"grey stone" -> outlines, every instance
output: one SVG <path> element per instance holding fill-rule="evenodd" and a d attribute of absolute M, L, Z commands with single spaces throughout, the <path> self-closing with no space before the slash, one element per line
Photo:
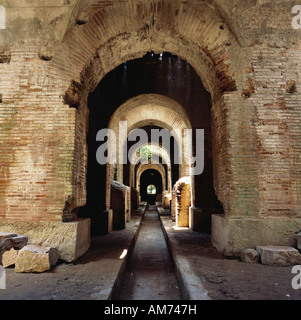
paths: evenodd
<path fill-rule="evenodd" d="M 16 249 L 17 250 L 21 249 L 25 246 L 26 246 L 28 242 L 28 238 L 27 237 L 22 235 L 18 235 L 14 233 L 5 233 L 1 232 L 0 235 L 0 263 L 2 266 L 2 257 L 4 253 L 4 252 L 8 251 L 12 248 Z"/>
<path fill-rule="evenodd" d="M 250 248 L 245 248 L 247 249 L 243 249 L 240 253 L 240 257 L 243 262 L 250 263 L 258 263 L 260 257 L 258 252 L 254 249 Z"/>
<path fill-rule="evenodd" d="M 260 255 L 261 263 L 266 265 L 275 266 L 285 266 L 296 265 L 301 264 L 301 256 L 297 249 L 287 246 L 278 246 L 269 245 L 265 246 L 257 246 L 256 249 Z"/>

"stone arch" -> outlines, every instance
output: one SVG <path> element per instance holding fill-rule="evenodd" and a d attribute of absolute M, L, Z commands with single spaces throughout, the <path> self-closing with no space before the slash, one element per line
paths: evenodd
<path fill-rule="evenodd" d="M 153 169 L 159 172 L 162 178 L 162 187 L 164 191 L 166 188 L 166 182 L 165 184 L 166 178 L 166 173 L 163 165 L 161 164 L 143 164 L 145 165 L 140 165 L 137 171 L 136 185 L 137 187 L 138 192 L 140 193 L 140 179 L 143 172 L 150 169 Z"/>
<path fill-rule="evenodd" d="M 127 131 L 126 135 L 121 135 L 122 140 L 121 143 L 124 144 L 130 131 L 145 125 L 156 125 L 174 133 L 174 137 L 176 140 L 179 147 L 179 152 L 181 152 L 182 160 L 180 167 L 180 176 L 187 175 L 189 165 L 184 162 L 186 147 L 184 130 L 192 128 L 189 118 L 184 108 L 174 100 L 164 96 L 156 94 L 143 94 L 127 101 L 116 110 L 110 120 L 108 128 L 115 132 L 117 145 L 116 150 L 117 150 L 116 155 L 117 180 L 123 183 L 123 166 L 118 163 L 120 146 L 119 145 L 120 138 L 119 135 L 119 124 L 121 120 L 127 123 Z M 112 171 L 115 165 L 108 165 L 107 176 L 107 184 L 115 174 Z M 106 197 L 107 198 L 106 203 L 109 204 L 109 191 Z"/>
<path fill-rule="evenodd" d="M 172 186 L 171 177 L 171 160 L 168 151 L 161 146 L 157 145 L 150 145 L 151 151 L 151 153 L 156 155 L 162 159 L 166 165 L 167 169 L 167 181 L 166 190 L 171 191 Z M 134 186 L 137 190 L 137 176 L 135 180 L 135 167 L 138 163 L 140 159 L 138 155 L 134 153 L 132 159 L 130 159 L 130 187 Z M 141 149 L 142 148 L 149 144 L 141 145 Z"/>

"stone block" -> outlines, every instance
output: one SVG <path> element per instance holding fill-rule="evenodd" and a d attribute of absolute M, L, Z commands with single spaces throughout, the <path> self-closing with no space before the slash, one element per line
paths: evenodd
<path fill-rule="evenodd" d="M 212 214 L 212 230 L 211 237 L 213 246 L 221 253 L 226 256 L 239 256 L 240 251 L 246 248 L 254 248 L 259 245 L 264 246 L 273 243 L 274 245 L 295 247 L 296 239 L 295 239 L 296 231 L 301 229 L 301 218 L 267 217 L 265 219 L 253 217 L 247 218 L 233 217 L 222 214 Z"/>
<path fill-rule="evenodd" d="M 20 249 L 24 247 L 28 242 L 28 238 L 27 237 L 22 235 L 18 235 L 14 233 L 5 233 L 1 232 L 0 237 L 0 265 L 4 264 L 3 263 L 3 254 L 7 251 L 8 251 L 12 248 L 16 249 Z"/>
<path fill-rule="evenodd" d="M 268 245 L 266 246 L 256 246 L 256 249 L 260 255 L 260 259 L 262 264 L 272 266 L 284 266 L 297 265 L 301 264 L 301 256 L 299 252 L 295 248 L 287 246 L 278 246 Z"/>
<path fill-rule="evenodd" d="M 176 186 L 176 223 L 177 227 L 189 227 L 190 224 L 189 209 L 191 205 L 191 191 L 190 184 L 191 182 L 189 177 L 184 177 L 177 181 Z"/>
<path fill-rule="evenodd" d="M 240 258 L 243 262 L 250 263 L 258 263 L 260 257 L 258 251 L 254 250 L 256 249 L 249 248 L 245 248 L 247 249 L 243 249 L 240 253 Z"/>
<path fill-rule="evenodd" d="M 2 264 L 4 268 L 11 266 L 15 265 L 15 264 L 19 250 L 17 250 L 13 248 L 12 247 L 9 251 L 5 251 L 2 256 Z"/>
<path fill-rule="evenodd" d="M 20 273 L 36 272 L 39 273 L 44 272 L 49 270 L 58 262 L 59 258 L 59 254 L 56 248 L 36 246 L 37 245 L 28 245 L 21 249 L 18 254 L 15 265 L 15 272 Z"/>
<path fill-rule="evenodd" d="M 0 230 L 7 232 L 15 232 L 18 234 L 23 234 L 29 238 L 28 244 L 33 245 L 38 245 L 46 247 L 53 247 L 58 249 L 61 259 L 68 262 L 72 262 L 85 253 L 90 246 L 90 219 L 81 219 L 71 222 L 54 222 L 34 221 L 30 222 L 20 221 L 0 221 Z"/>
<path fill-rule="evenodd" d="M 8 233 L 0 232 L 0 240 L 3 241 L 5 239 L 15 237 L 18 235 L 15 233 Z"/>

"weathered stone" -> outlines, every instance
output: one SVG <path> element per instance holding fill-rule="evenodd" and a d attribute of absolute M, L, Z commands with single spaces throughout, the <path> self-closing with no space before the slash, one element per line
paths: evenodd
<path fill-rule="evenodd" d="M 15 265 L 15 264 L 19 250 L 17 250 L 13 248 L 12 247 L 9 251 L 5 251 L 2 256 L 2 264 L 5 268 L 10 266 Z"/>
<path fill-rule="evenodd" d="M 189 208 L 191 205 L 191 190 L 190 183 L 191 185 L 190 177 L 184 177 L 177 181 L 176 186 L 176 223 L 177 227 L 189 227 L 190 223 L 189 214 Z"/>
<path fill-rule="evenodd" d="M 41 50 L 38 55 L 39 55 L 40 59 L 46 61 L 50 61 L 53 57 L 55 53 L 55 51 L 51 48 L 46 48 L 42 50 Z"/>
<path fill-rule="evenodd" d="M 270 245 L 266 246 L 257 246 L 256 249 L 260 255 L 260 259 L 262 264 L 273 266 L 287 266 L 301 264 L 301 256 L 299 252 L 294 248 L 286 246 L 277 246 Z"/>
<path fill-rule="evenodd" d="M 122 229 L 126 227 L 127 218 L 128 216 L 127 212 L 129 212 L 129 193 L 130 189 L 126 186 L 117 181 L 112 180 L 114 181 L 111 181 L 111 207 L 113 210 L 113 229 L 117 230 Z"/>
<path fill-rule="evenodd" d="M 0 235 L 0 265 L 3 264 L 2 259 L 4 253 L 12 248 L 19 249 L 23 248 L 28 242 L 28 238 L 27 237 L 22 235 L 18 235 L 14 233 L 5 233 L 1 232 Z"/>
<path fill-rule="evenodd" d="M 24 247 L 28 242 L 28 238 L 25 236 L 21 235 L 17 235 L 10 238 L 5 238 L 2 242 L 1 247 L 5 249 L 5 251 L 12 249 L 10 248 L 20 249 Z"/>
<path fill-rule="evenodd" d="M 38 222 L 34 221 L 30 222 L 16 221 L 8 223 L 4 221 L 0 221 L 0 229 L 9 232 L 15 231 L 19 234 L 23 234 L 27 236 L 29 240 L 28 244 L 33 245 L 40 245 L 46 247 L 54 247 L 58 249 L 61 259 L 70 262 L 74 261 L 86 252 L 90 246 L 90 219 L 79 219 L 81 220 L 66 223 L 60 222 Z"/>
<path fill-rule="evenodd" d="M 258 252 L 254 249 L 250 248 L 245 248 L 247 249 L 243 249 L 240 253 L 240 257 L 243 262 L 252 263 L 258 263 L 260 257 Z"/>
<path fill-rule="evenodd" d="M 22 248 L 18 254 L 17 259 L 15 265 L 15 270 L 17 273 L 28 272 L 42 272 L 50 270 L 57 262 L 59 258 L 59 254 L 56 248 L 36 246 L 34 245 L 29 245 Z"/>
<path fill-rule="evenodd" d="M 165 209 L 169 209 L 170 207 L 171 194 L 169 193 L 167 192 L 169 191 L 164 191 L 163 194 L 163 208 Z"/>
<path fill-rule="evenodd" d="M 14 233 L 8 233 L 0 232 L 0 240 L 3 240 L 9 238 L 15 237 L 18 235 Z"/>
<path fill-rule="evenodd" d="M 285 246 L 294 247 L 296 241 L 295 236 L 296 228 L 301 229 L 301 223 L 300 219 L 286 218 L 268 218 L 263 219 L 255 218 L 231 218 L 227 217 L 223 214 L 212 214 L 212 229 L 211 238 L 213 246 L 220 252 L 226 256 L 239 256 L 240 251 L 246 248 L 255 248 L 259 243 L 263 246 L 268 245 L 272 243 L 279 246 Z M 242 234 L 241 230 L 245 230 Z"/>

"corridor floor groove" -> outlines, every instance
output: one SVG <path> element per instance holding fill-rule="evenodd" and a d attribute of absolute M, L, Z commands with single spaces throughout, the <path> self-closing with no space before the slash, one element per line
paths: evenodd
<path fill-rule="evenodd" d="M 128 264 L 126 273 L 121 291 L 118 300 L 181 300 L 181 296 L 179 287 L 174 268 L 161 227 L 159 217 L 155 206 L 148 206 L 144 216 L 138 238 Z"/>

